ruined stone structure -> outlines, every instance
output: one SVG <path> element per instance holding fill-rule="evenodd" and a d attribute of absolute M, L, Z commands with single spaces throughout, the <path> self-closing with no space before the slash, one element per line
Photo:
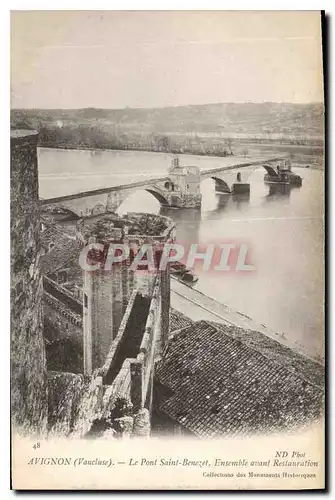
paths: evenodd
<path fill-rule="evenodd" d="M 228 166 L 201 171 L 195 166 L 180 166 L 179 161 L 174 158 L 168 176 L 129 184 L 94 190 L 77 194 L 42 200 L 43 210 L 64 210 L 64 217 L 72 213 L 72 217 L 94 216 L 102 214 L 115 212 L 127 197 L 139 189 L 145 190 L 154 196 L 162 206 L 180 208 L 193 208 L 201 206 L 200 182 L 211 177 L 215 182 L 215 188 L 218 193 L 250 192 L 248 179 L 254 170 L 262 165 L 265 169 L 270 164 L 278 161 L 283 158 L 275 158 L 258 160 L 246 162 L 238 158 L 229 159 Z"/>
<path fill-rule="evenodd" d="M 42 295 L 42 278 L 39 271 L 40 243 L 40 227 L 37 156 L 37 133 L 30 131 L 13 130 L 11 134 L 11 290 L 11 398 L 12 420 L 13 426 L 17 431 L 43 434 L 46 430 L 47 418 L 47 389 L 45 352 L 43 336 L 41 303 Z"/>
<path fill-rule="evenodd" d="M 72 294 L 64 287 L 46 276 L 44 276 L 43 283 L 44 290 L 43 295 L 44 321 L 44 337 L 46 346 L 47 364 L 48 370 L 81 373 L 83 372 L 83 333 L 82 302 L 76 296 Z"/>
<path fill-rule="evenodd" d="M 175 158 L 172 162 L 171 168 L 169 170 L 169 174 L 170 180 L 165 182 L 164 187 L 170 194 L 170 205 L 182 208 L 184 207 L 193 208 L 201 207 L 201 196 L 200 187 L 201 177 L 199 168 L 195 166 L 180 166 L 179 159 Z"/>
<path fill-rule="evenodd" d="M 64 371 L 72 372 L 65 375 L 70 385 L 74 384 L 73 390 L 66 389 L 70 408 L 62 425 L 54 414 L 49 414 L 50 430 L 57 434 L 62 427 L 68 433 L 80 435 L 90 430 L 90 426 L 95 419 L 107 418 L 109 411 L 121 397 L 130 402 L 134 411 L 140 412 L 142 421 L 144 409 L 151 411 L 155 363 L 160 357 L 169 334 L 170 284 L 169 270 L 151 272 L 141 269 L 132 272 L 129 259 L 108 269 L 105 262 L 106 253 L 93 252 L 86 255 L 89 261 L 99 265 L 94 272 L 81 269 L 79 262 L 80 251 L 88 244 L 101 245 L 108 250 L 109 243 L 128 245 L 133 248 L 144 243 L 155 246 L 174 240 L 175 234 L 174 224 L 167 217 L 148 214 L 130 213 L 121 218 L 112 214 L 108 216 L 78 219 L 71 234 L 67 225 L 68 236 L 59 237 L 59 225 L 52 231 L 51 226 L 42 233 L 45 250 L 53 243 L 52 248 L 44 254 L 41 260 L 41 269 L 44 274 L 45 339 L 47 346 L 49 377 L 52 406 L 58 398 L 57 392 L 64 382 L 60 376 Z M 73 412 L 79 416 L 75 425 L 69 427 L 69 420 L 73 419 Z M 49 224 L 45 219 L 44 224 L 46 228 Z M 81 396 L 73 396 L 78 391 Z M 84 381 L 90 379 L 90 384 Z"/>
<path fill-rule="evenodd" d="M 62 238 L 56 230 L 50 241 L 44 236 L 42 258 L 40 254 L 41 230 L 46 230 L 45 221 L 41 223 L 39 211 L 37 155 L 37 134 L 29 131 L 13 131 L 11 138 L 11 273 L 11 374 L 12 420 L 15 431 L 31 434 L 47 434 L 83 436 L 97 419 L 109 418 L 114 413 L 114 426 L 119 434 L 147 436 L 150 432 L 150 412 L 152 400 L 154 366 L 164 347 L 169 331 L 169 271 L 131 277 L 126 267 L 116 268 L 113 282 L 104 281 L 102 273 L 93 280 L 88 291 L 93 308 L 88 307 L 91 328 L 86 331 L 85 306 L 85 293 L 77 287 L 79 270 L 83 285 L 82 271 L 77 263 L 84 237 L 92 230 L 87 226 L 77 228 L 74 235 Z M 119 227 L 119 239 L 127 238 L 129 225 L 132 240 L 139 243 L 145 238 L 160 242 L 173 238 L 173 223 L 165 217 L 129 213 L 129 219 Z M 112 323 L 96 323 L 97 305 L 92 296 L 96 292 L 100 299 L 104 292 L 108 292 L 101 312 L 104 317 L 112 316 Z M 131 409 L 131 415 L 117 414 L 118 402 L 124 400 Z M 47 371 L 45 345 L 52 348 L 51 365 Z M 43 339 L 43 294 L 45 318 Z M 112 283 L 112 290 L 103 289 Z M 92 369 L 88 370 L 88 358 Z M 88 332 L 91 340 L 87 342 Z"/>
<path fill-rule="evenodd" d="M 129 258 L 107 269 L 105 263 L 98 269 L 94 271 L 84 271 L 83 300 L 84 359 L 84 373 L 91 375 L 95 369 L 100 367 L 104 364 L 110 345 L 118 335 L 121 322 L 129 306 L 129 302 L 134 291 L 138 293 L 138 299 L 133 302 L 133 309 L 129 312 L 134 319 L 132 327 L 132 335 L 136 336 L 136 330 L 142 336 L 141 328 L 145 325 L 149 312 L 151 302 L 156 293 L 157 304 L 158 308 L 155 312 L 158 318 L 160 331 L 158 336 L 167 338 L 168 331 L 169 299 L 169 288 L 168 269 L 156 272 L 138 269 L 134 272 L 131 267 Z M 130 248 L 139 247 L 143 244 L 149 244 L 153 248 L 159 244 L 173 241 L 175 236 L 174 225 L 167 217 L 145 214 L 127 214 L 123 227 L 109 227 L 107 219 L 105 226 L 106 232 L 97 236 L 96 228 L 92 227 L 86 234 L 86 242 L 94 242 L 105 245 L 109 242 L 124 245 Z M 156 234 L 151 226 L 159 221 L 163 224 L 162 231 Z M 147 233 L 136 234 L 139 227 L 143 229 L 143 223 L 149 228 Z M 129 352 L 137 344 L 129 339 Z M 162 324 L 159 322 L 162 316 Z"/>

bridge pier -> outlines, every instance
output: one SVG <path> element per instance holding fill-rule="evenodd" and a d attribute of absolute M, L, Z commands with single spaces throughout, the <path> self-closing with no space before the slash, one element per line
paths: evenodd
<path fill-rule="evenodd" d="M 240 172 L 237 172 L 236 178 L 236 182 L 233 183 L 232 186 L 231 190 L 232 194 L 241 194 L 245 195 L 245 194 L 249 195 L 250 193 L 250 183 L 242 182 L 242 177 Z"/>
<path fill-rule="evenodd" d="M 231 193 L 234 194 L 250 194 L 250 183 L 239 183 L 237 182 L 232 185 Z"/>
<path fill-rule="evenodd" d="M 162 202 L 162 206 L 165 206 L 173 208 L 200 208 L 201 206 L 202 197 L 201 193 L 194 193 L 190 194 L 184 193 L 179 193 L 171 196 L 169 193 L 166 197 L 168 202 L 167 204 L 163 203 Z"/>

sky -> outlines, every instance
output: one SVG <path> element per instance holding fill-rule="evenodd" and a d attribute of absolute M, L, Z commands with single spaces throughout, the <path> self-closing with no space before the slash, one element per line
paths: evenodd
<path fill-rule="evenodd" d="M 11 108 L 76 108 L 89 107 L 112 108 L 137 107 L 157 107 L 224 102 L 319 102 L 323 100 L 320 13 L 311 11 L 131 11 L 13 11 L 11 15 Z"/>

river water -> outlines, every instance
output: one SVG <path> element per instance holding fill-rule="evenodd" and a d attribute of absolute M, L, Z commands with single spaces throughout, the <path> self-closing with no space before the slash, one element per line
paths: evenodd
<path fill-rule="evenodd" d="M 198 268 L 199 280 L 194 287 L 280 333 L 284 333 L 287 338 L 302 345 L 311 356 L 323 356 L 323 341 L 323 174 L 322 170 L 293 168 L 303 177 L 303 187 L 276 192 L 264 183 L 264 168 L 259 168 L 250 177 L 251 195 L 249 200 L 237 199 L 225 194 L 215 195 L 214 182 L 210 179 L 204 180 L 201 187 L 203 196 L 201 211 L 189 209 L 162 211 L 175 220 L 177 227 L 177 239 L 182 242 L 203 244 L 221 241 L 225 243 L 248 243 L 249 261 L 256 270 L 249 272 L 206 272 Z M 40 196 L 46 198 L 137 181 L 166 174 L 171 162 L 171 155 L 145 152 L 64 150 L 39 148 L 39 164 Z M 151 194 L 140 190 L 129 197 L 119 208 L 119 212 L 136 211 L 160 213 L 161 208 L 158 202 Z M 196 165 L 202 169 L 220 167 L 226 160 L 222 158 L 181 155 L 180 160 L 182 165 Z"/>

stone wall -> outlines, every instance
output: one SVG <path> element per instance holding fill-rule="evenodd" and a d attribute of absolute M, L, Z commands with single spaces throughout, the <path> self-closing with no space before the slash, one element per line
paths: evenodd
<path fill-rule="evenodd" d="M 70 309 L 60 301 L 45 291 L 43 295 L 44 319 L 48 321 L 48 323 L 52 325 L 54 333 L 58 336 L 46 337 L 50 340 L 56 340 L 54 339 L 70 336 L 82 341 L 82 317 Z"/>
<path fill-rule="evenodd" d="M 161 276 L 157 275 L 152 298 L 144 297 L 134 289 L 117 336 L 112 343 L 104 364 L 101 368 L 94 370 L 92 377 L 70 373 L 49 372 L 49 430 L 51 434 L 76 437 L 81 437 L 95 434 L 94 428 L 100 425 L 104 426 L 114 406 L 119 398 L 129 402 L 132 409 L 132 416 L 121 418 L 119 423 L 124 435 L 147 437 L 150 433 L 150 414 L 152 405 L 153 381 L 155 362 L 163 347 L 162 330 L 164 314 L 162 313 L 163 301 Z"/>
<path fill-rule="evenodd" d="M 131 361 L 126 359 L 117 377 L 111 386 L 103 386 L 102 377 L 98 376 L 90 379 L 80 374 L 48 372 L 49 402 L 49 411 L 48 426 L 49 436 L 78 438 L 101 437 L 105 439 L 113 439 L 115 435 L 119 437 L 148 437 L 150 433 L 150 415 L 146 409 L 140 408 L 135 411 L 131 411 L 132 416 L 126 416 L 113 420 L 117 424 L 118 432 L 108 429 L 107 420 L 114 412 L 120 398 L 129 402 L 131 390 L 130 367 Z M 93 432 L 93 428 L 98 426 L 106 431 L 101 433 Z"/>
<path fill-rule="evenodd" d="M 122 343 L 124 343 L 127 331 L 131 325 L 130 317 L 132 314 L 135 302 L 138 294 L 137 290 L 134 290 L 131 296 L 121 323 L 117 335 L 112 342 L 109 351 L 107 355 L 103 366 L 97 370 L 98 372 L 108 384 L 107 379 L 111 381 L 114 379 L 111 376 L 111 372 L 116 364 L 116 360 L 119 355 L 120 350 Z"/>
<path fill-rule="evenodd" d="M 171 301 L 170 297 L 171 285 L 170 280 L 171 282 L 170 271 L 170 266 L 167 266 L 167 269 L 160 274 L 160 290 L 161 312 L 161 333 L 160 338 L 161 344 L 159 353 L 161 354 L 164 349 L 168 339 L 170 331 L 170 309 Z"/>
<path fill-rule="evenodd" d="M 83 338 L 82 317 L 72 311 L 65 305 L 54 297 L 44 291 L 43 297 L 44 311 L 44 335 L 46 346 L 47 369 L 54 371 L 64 371 L 74 373 L 83 373 L 84 369 L 83 364 Z"/>
<path fill-rule="evenodd" d="M 103 366 L 112 343 L 118 333 L 120 325 L 132 292 L 135 288 L 144 296 L 151 298 L 156 281 L 157 273 L 138 270 L 134 273 L 130 268 L 130 262 L 129 261 L 111 266 L 110 270 L 103 267 L 95 271 L 84 271 L 84 322 L 84 373 L 90 375 L 97 369 Z M 155 244 L 162 244 L 175 239 L 175 225 L 168 217 L 139 213 L 128 213 L 124 218 L 118 221 L 110 221 L 106 218 L 102 221 L 95 221 L 95 224 L 87 225 L 81 229 L 84 243 L 91 243 L 95 242 L 105 244 L 110 240 L 110 236 L 114 230 L 118 232 L 112 239 L 117 238 L 120 243 L 140 246 L 144 243 Z M 168 315 L 165 314 L 164 329 L 168 328 Z M 169 307 L 167 292 L 165 290 L 166 304 L 165 309 Z M 110 225 L 118 222 L 123 228 L 117 228 Z M 149 234 L 137 234 L 141 229 Z M 156 235 L 156 231 L 162 232 Z"/>
<path fill-rule="evenodd" d="M 124 302 L 123 297 L 121 273 L 120 266 L 114 266 L 111 271 L 105 271 L 85 272 L 84 287 L 84 343 L 86 364 L 87 368 L 86 373 L 91 374 L 97 368 L 103 366 L 113 340 L 116 336 L 122 319 Z M 89 362 L 90 352 L 92 365 L 89 370 Z"/>
<path fill-rule="evenodd" d="M 45 292 L 56 299 L 60 302 L 76 315 L 81 316 L 83 308 L 82 301 L 77 297 L 66 289 L 66 288 L 52 280 L 52 279 L 44 275 L 43 280 L 43 287 Z"/>
<path fill-rule="evenodd" d="M 155 361 L 159 358 L 164 347 L 162 336 L 162 307 L 161 282 L 160 275 L 157 275 L 156 281 L 145 326 L 142 340 L 137 358 L 138 365 L 137 370 L 141 375 L 140 385 L 141 393 L 141 397 L 140 406 L 151 409 L 152 399 L 153 380 L 155 365 Z M 136 379 L 134 376 L 134 382 Z"/>
<path fill-rule="evenodd" d="M 11 134 L 11 295 L 11 399 L 12 421 L 13 426 L 16 431 L 42 434 L 46 431 L 47 415 L 47 399 L 46 360 L 42 326 L 42 319 L 41 300 L 43 291 L 41 278 L 38 267 L 40 251 L 40 224 L 38 194 L 37 133 L 30 131 L 21 131 L 13 130 Z"/>
<path fill-rule="evenodd" d="M 56 372 L 48 371 L 48 433 L 50 438 L 52 435 L 65 437 L 70 435 L 74 431 L 75 425 L 78 425 L 78 420 L 79 406 L 85 394 L 89 391 L 90 383 L 83 375 L 79 374 Z M 87 414 L 86 417 L 89 422 L 90 416 L 91 415 Z"/>

